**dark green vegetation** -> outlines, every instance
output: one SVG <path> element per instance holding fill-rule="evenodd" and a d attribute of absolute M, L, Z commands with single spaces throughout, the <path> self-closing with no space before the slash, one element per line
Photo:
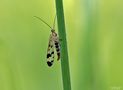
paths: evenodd
<path fill-rule="evenodd" d="M 56 10 L 57 14 L 58 28 L 59 37 L 61 40 L 61 65 L 62 73 L 63 85 L 63 89 L 66 90 L 71 90 L 70 74 L 69 67 L 68 51 L 67 46 L 66 34 L 65 27 L 64 12 L 63 8 L 63 4 L 62 0 L 56 0 Z"/>

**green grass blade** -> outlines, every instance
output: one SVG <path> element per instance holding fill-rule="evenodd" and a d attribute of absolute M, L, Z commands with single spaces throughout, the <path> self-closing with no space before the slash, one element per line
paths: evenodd
<path fill-rule="evenodd" d="M 71 90 L 71 86 L 70 75 L 69 66 L 68 55 L 67 44 L 66 35 L 65 28 L 64 13 L 63 8 L 63 4 L 62 0 L 56 0 L 56 10 L 57 14 L 58 26 L 58 30 L 59 36 L 62 41 L 61 42 L 61 65 L 62 73 L 63 85 L 63 89 L 66 90 Z"/>

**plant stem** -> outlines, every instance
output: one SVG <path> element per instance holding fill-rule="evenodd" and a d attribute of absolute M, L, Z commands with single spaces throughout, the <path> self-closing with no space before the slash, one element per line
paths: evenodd
<path fill-rule="evenodd" d="M 56 8 L 57 16 L 58 26 L 58 30 L 59 36 L 62 41 L 60 42 L 61 46 L 61 65 L 62 73 L 63 87 L 64 90 L 71 90 L 71 84 L 70 77 L 69 64 L 68 57 L 67 42 L 66 37 L 65 24 L 64 15 L 63 4 L 62 0 L 56 0 Z"/>

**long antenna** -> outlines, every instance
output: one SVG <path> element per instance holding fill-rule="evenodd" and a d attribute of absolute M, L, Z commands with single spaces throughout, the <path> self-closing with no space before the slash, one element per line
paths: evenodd
<path fill-rule="evenodd" d="M 44 23 L 49 27 L 52 29 L 52 27 L 47 23 L 39 17 L 35 16 L 34 17 L 38 19 Z"/>
<path fill-rule="evenodd" d="M 55 27 L 56 16 L 55 14 L 53 25 L 53 30 Z"/>

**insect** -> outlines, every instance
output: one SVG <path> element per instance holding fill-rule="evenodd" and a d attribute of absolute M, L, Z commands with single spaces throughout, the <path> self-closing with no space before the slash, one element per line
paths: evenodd
<path fill-rule="evenodd" d="M 54 47 L 56 49 L 57 55 L 57 60 L 61 59 L 60 58 L 60 45 L 59 38 L 56 32 L 55 31 L 55 23 L 56 15 L 54 19 L 53 27 L 52 27 L 47 23 L 39 17 L 35 16 L 33 17 L 35 17 L 41 21 L 48 26 L 51 30 L 51 34 L 50 34 L 48 46 L 47 51 L 47 64 L 50 68 L 53 64 L 54 62 L 54 55 L 55 57 L 54 52 Z"/>

